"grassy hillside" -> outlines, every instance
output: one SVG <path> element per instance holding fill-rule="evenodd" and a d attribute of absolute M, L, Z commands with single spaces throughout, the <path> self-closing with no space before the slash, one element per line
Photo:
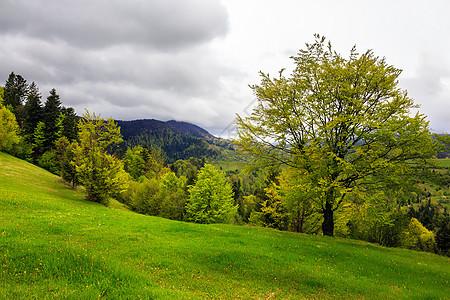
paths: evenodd
<path fill-rule="evenodd" d="M 357 299 L 446 298 L 450 293 L 450 259 L 431 254 L 398 249 L 383 248 L 363 242 L 318 236 L 310 236 L 266 229 L 223 225 L 198 225 L 139 215 L 122 209 L 110 208 L 84 201 L 80 192 L 74 191 L 58 182 L 58 178 L 38 168 L 0 152 L 0 298 L 13 299 L 46 299 L 50 298 L 79 299 L 136 299 L 140 298 L 191 299 L 319 299 L 334 298 Z"/>
<path fill-rule="evenodd" d="M 450 158 L 446 158 L 444 159 L 434 159 L 433 161 L 438 165 L 443 168 L 450 168 Z"/>

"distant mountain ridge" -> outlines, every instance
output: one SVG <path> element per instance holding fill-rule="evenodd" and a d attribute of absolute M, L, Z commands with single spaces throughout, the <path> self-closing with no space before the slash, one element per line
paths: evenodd
<path fill-rule="evenodd" d="M 156 148 L 161 148 L 164 152 L 169 163 L 181 159 L 187 159 L 191 157 L 217 159 L 223 156 L 225 151 L 233 149 L 231 141 L 226 140 L 215 137 L 206 130 L 194 124 L 186 122 L 172 120 L 168 121 L 163 121 L 152 119 L 140 119 L 129 121 L 115 120 L 120 128 L 124 141 L 120 147 L 124 150 L 139 145 L 145 145 Z"/>
<path fill-rule="evenodd" d="M 122 135 L 133 135 L 137 132 L 146 131 L 144 130 L 154 131 L 170 129 L 175 132 L 181 134 L 188 134 L 200 138 L 214 139 L 215 137 L 206 130 L 194 124 L 186 122 L 173 120 L 167 121 L 162 121 L 154 119 L 139 119 L 135 120 L 127 121 L 116 120 L 116 123 L 121 127 L 121 131 Z"/>

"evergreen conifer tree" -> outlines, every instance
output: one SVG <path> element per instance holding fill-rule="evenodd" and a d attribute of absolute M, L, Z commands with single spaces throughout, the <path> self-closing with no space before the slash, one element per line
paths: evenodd
<path fill-rule="evenodd" d="M 5 84 L 4 90 L 3 101 L 3 105 L 9 109 L 15 114 L 16 118 L 18 124 L 21 129 L 23 128 L 23 122 L 25 118 L 25 114 L 23 106 L 24 99 L 26 98 L 28 91 L 28 85 L 25 80 L 21 75 L 17 75 L 11 72 Z"/>
<path fill-rule="evenodd" d="M 17 107 L 23 105 L 24 100 L 27 94 L 28 86 L 25 79 L 21 75 L 17 75 L 11 72 L 5 84 L 4 91 L 4 106 L 9 106 L 15 111 Z"/>
<path fill-rule="evenodd" d="M 33 151 L 33 156 L 34 160 L 37 160 L 45 151 L 44 152 L 44 147 L 46 140 L 45 136 L 46 126 L 44 122 L 40 121 L 39 121 L 34 131 L 33 136 L 33 141 L 32 145 Z"/>
<path fill-rule="evenodd" d="M 57 93 L 55 89 L 50 90 L 50 96 L 48 96 L 44 108 L 45 137 L 45 141 L 44 148 L 48 149 L 52 148 L 55 144 L 56 140 L 60 137 L 62 124 L 61 119 L 61 110 L 62 112 L 60 97 Z"/>
<path fill-rule="evenodd" d="M 23 126 L 25 135 L 28 136 L 28 139 L 32 139 L 36 127 L 39 121 L 42 121 L 43 117 L 43 108 L 41 100 L 41 95 L 37 86 L 34 81 L 29 87 L 29 90 L 24 108 L 25 117 Z"/>
<path fill-rule="evenodd" d="M 63 128 L 63 130 L 62 135 L 66 137 L 69 141 L 73 141 L 77 140 L 78 136 L 78 125 L 77 127 L 78 120 L 74 108 L 70 107 L 66 108 L 67 107 L 62 107 L 62 112 L 64 116 L 64 118 L 62 122 Z"/>

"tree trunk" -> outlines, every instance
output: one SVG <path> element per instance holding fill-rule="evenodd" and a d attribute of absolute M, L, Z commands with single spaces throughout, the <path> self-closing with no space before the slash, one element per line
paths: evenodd
<path fill-rule="evenodd" d="M 329 236 L 333 236 L 334 234 L 334 223 L 332 206 L 331 202 L 327 201 L 326 200 L 325 208 L 323 211 L 324 220 L 322 225 L 322 229 L 323 235 Z"/>

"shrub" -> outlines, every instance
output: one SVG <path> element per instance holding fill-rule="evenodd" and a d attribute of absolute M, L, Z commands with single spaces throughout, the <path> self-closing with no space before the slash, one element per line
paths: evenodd
<path fill-rule="evenodd" d="M 132 209 L 140 213 L 157 216 L 160 212 L 161 203 L 160 198 L 160 188 L 158 180 L 153 178 L 151 179 L 146 179 L 141 183 L 138 184 L 136 189 L 131 198 L 131 203 Z"/>
<path fill-rule="evenodd" d="M 426 228 L 415 218 L 411 218 L 411 220 L 404 234 L 403 238 L 401 242 L 401 246 L 410 249 L 422 251 L 433 252 L 435 245 L 435 238 L 434 233 L 430 231 Z"/>
<path fill-rule="evenodd" d="M 38 165 L 43 168 L 55 174 L 59 173 L 58 172 L 58 168 L 56 160 L 56 154 L 55 150 L 47 150 L 38 160 Z"/>

